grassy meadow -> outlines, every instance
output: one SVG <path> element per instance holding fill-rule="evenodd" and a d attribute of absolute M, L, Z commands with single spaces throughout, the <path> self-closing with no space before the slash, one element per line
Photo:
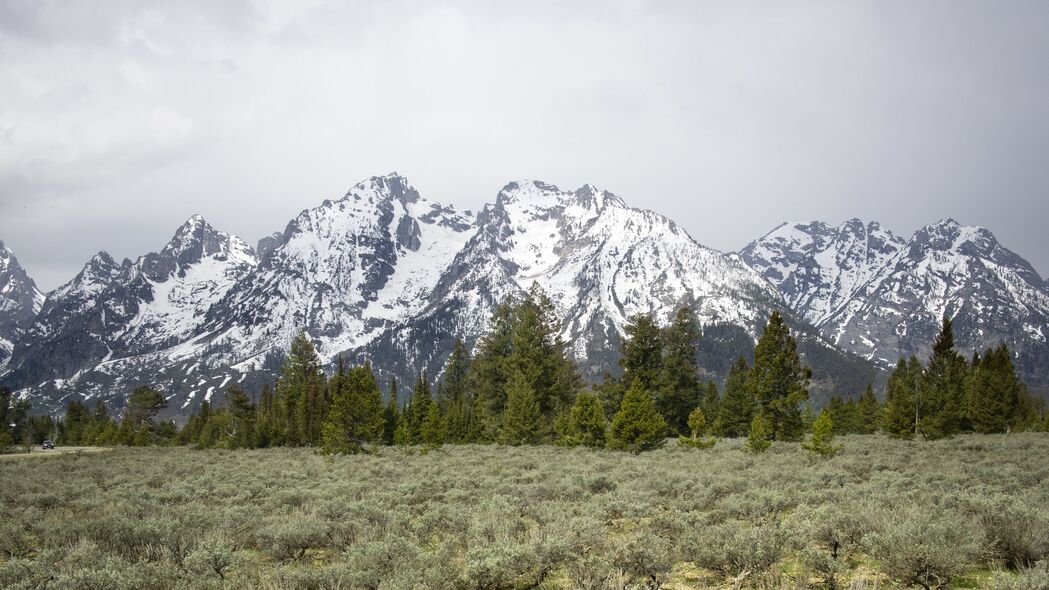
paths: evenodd
<path fill-rule="evenodd" d="M 793 444 L 777 443 L 764 456 L 744 453 L 741 440 L 723 440 L 708 450 L 673 446 L 639 455 L 558 447 L 448 446 L 428 452 L 387 447 L 371 455 L 323 457 L 307 449 L 195 450 L 188 448 L 119 448 L 111 452 L 0 462 L 0 587 L 7 589 L 296 588 L 337 589 L 439 589 L 814 588 L 868 590 L 911 587 L 1034 590 L 1049 588 L 1049 434 L 965 435 L 936 442 L 904 442 L 877 436 L 846 436 L 841 454 L 823 459 Z"/>

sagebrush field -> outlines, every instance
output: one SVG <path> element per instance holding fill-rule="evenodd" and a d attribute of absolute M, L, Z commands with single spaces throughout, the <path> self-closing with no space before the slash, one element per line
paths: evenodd
<path fill-rule="evenodd" d="M 641 455 L 556 447 L 450 446 L 426 453 L 389 447 L 370 455 L 323 457 L 307 449 L 197 450 L 186 448 L 117 449 L 109 453 L 0 462 L 0 588 L 168 588 L 489 589 L 532 588 L 826 588 L 957 587 L 1036 590 L 1049 585 L 1049 435 L 1023 434 L 1008 436 L 969 435 L 936 442 L 900 442 L 880 436 L 849 436 L 837 457 L 820 458 L 795 444 L 777 443 L 764 456 L 741 452 L 742 440 L 724 440 L 708 450 L 671 446 Z"/>

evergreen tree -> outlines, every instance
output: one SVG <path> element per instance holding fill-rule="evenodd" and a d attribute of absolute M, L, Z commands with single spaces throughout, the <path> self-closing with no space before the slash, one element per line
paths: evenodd
<path fill-rule="evenodd" d="M 428 410 L 421 427 L 422 441 L 426 448 L 435 448 L 440 447 L 445 443 L 446 433 L 446 424 L 445 419 L 440 410 L 439 404 L 434 403 L 429 405 Z"/>
<path fill-rule="evenodd" d="M 540 406 L 528 378 L 520 371 L 513 371 L 507 386 L 507 398 L 506 409 L 503 416 L 503 424 L 500 436 L 500 443 L 509 445 L 534 444 L 539 443 L 542 427 L 542 416 Z"/>
<path fill-rule="evenodd" d="M 625 328 L 626 337 L 622 343 L 622 351 L 619 363 L 623 370 L 621 381 L 627 389 L 636 381 L 639 381 L 642 388 L 648 391 L 657 390 L 663 371 L 663 341 L 660 330 L 650 315 L 639 314 L 630 318 Z"/>
<path fill-rule="evenodd" d="M 407 411 L 405 411 L 400 414 L 397 426 L 394 432 L 393 439 L 395 445 L 403 447 L 411 444 L 411 436 L 410 429 L 408 425 L 407 415 Z"/>
<path fill-rule="evenodd" d="M 167 406 L 166 400 L 159 392 L 148 386 L 143 385 L 134 389 L 128 398 L 125 413 L 125 418 L 133 427 L 138 428 L 152 426 L 158 413 Z"/>
<path fill-rule="evenodd" d="M 766 413 L 762 412 L 758 412 L 754 417 L 750 425 L 747 440 L 745 444 L 745 449 L 753 453 L 763 453 L 767 451 L 771 445 L 774 434 L 774 429 L 772 421 Z"/>
<path fill-rule="evenodd" d="M 688 418 L 691 411 L 700 404 L 703 396 L 703 387 L 699 381 L 696 360 L 696 342 L 699 337 L 698 322 L 690 308 L 684 306 L 678 310 L 673 322 L 664 332 L 663 342 L 662 375 L 657 397 L 657 406 L 667 422 L 672 435 L 688 433 Z"/>
<path fill-rule="evenodd" d="M 265 448 L 275 444 L 277 423 L 275 401 L 272 389 L 268 383 L 263 386 L 256 409 L 255 424 L 255 431 L 256 436 L 255 445 L 261 448 Z"/>
<path fill-rule="evenodd" d="M 391 378 L 390 392 L 384 412 L 384 429 L 383 440 L 385 445 L 391 445 L 395 444 L 395 433 L 401 420 L 401 416 L 400 405 L 398 399 L 396 377 Z"/>
<path fill-rule="evenodd" d="M 881 414 L 881 429 L 892 438 L 910 440 L 915 436 L 917 413 L 917 390 L 923 369 L 919 360 L 912 356 L 909 362 L 902 357 L 888 379 L 886 401 Z"/>
<path fill-rule="evenodd" d="M 717 385 L 714 381 L 708 381 L 706 385 L 706 390 L 703 396 L 701 406 L 706 422 L 706 427 L 705 432 L 709 432 L 713 433 L 715 430 L 715 423 L 719 415 L 721 406 L 721 400 Z"/>
<path fill-rule="evenodd" d="M 942 323 L 941 330 L 933 346 L 933 352 L 921 382 L 918 404 L 919 412 L 919 431 L 927 441 L 952 436 L 960 431 L 964 414 L 965 385 L 967 376 L 967 365 L 965 359 L 954 348 L 952 320 L 945 316 Z"/>
<path fill-rule="evenodd" d="M 1026 394 L 1024 384 L 1016 373 L 1008 348 L 1002 343 L 998 348 L 989 348 L 973 367 L 967 386 L 967 413 L 973 430 L 980 433 L 1002 433 L 1011 431 L 1019 417 L 1022 399 Z"/>
<path fill-rule="evenodd" d="M 606 437 L 607 421 L 600 400 L 593 393 L 584 391 L 578 394 L 575 401 L 568 412 L 568 421 L 566 437 L 569 444 L 579 444 L 594 448 L 603 448 L 606 443 Z"/>
<path fill-rule="evenodd" d="M 468 398 L 468 377 L 470 361 L 469 355 L 461 339 L 457 339 L 445 367 L 438 391 L 438 401 L 442 410 L 445 414 L 447 426 L 447 442 L 456 443 L 463 443 L 468 441 L 470 437 L 470 419 L 471 415 L 470 402 Z"/>
<path fill-rule="evenodd" d="M 467 383 L 470 361 L 469 354 L 462 340 L 457 338 L 454 343 L 452 352 L 446 362 L 438 388 L 437 399 L 442 411 L 447 412 L 449 405 L 454 401 L 465 396 L 467 392 Z"/>
<path fill-rule="evenodd" d="M 628 450 L 636 453 L 660 447 L 665 443 L 666 433 L 666 422 L 660 414 L 651 393 L 645 389 L 642 378 L 634 380 L 624 395 L 619 412 L 614 416 L 608 436 L 608 447 L 617 450 Z"/>
<path fill-rule="evenodd" d="M 858 424 L 858 432 L 862 434 L 873 434 L 878 430 L 882 409 L 874 392 L 872 384 L 868 384 L 866 389 L 859 399 L 857 404 Z"/>
<path fill-rule="evenodd" d="M 228 440 L 227 445 L 231 448 L 254 448 L 256 443 L 255 420 L 256 408 L 243 390 L 238 385 L 231 385 L 226 389 L 225 400 L 229 417 L 229 430 L 227 436 Z"/>
<path fill-rule="evenodd" d="M 312 437 L 320 431 L 314 421 L 321 417 L 319 414 L 318 401 L 323 398 L 324 380 L 320 359 L 313 345 L 303 331 L 294 339 L 281 370 L 281 375 L 277 385 L 277 405 L 278 425 L 276 437 L 280 444 L 296 446 L 312 444 L 316 440 Z"/>
<path fill-rule="evenodd" d="M 834 445 L 834 435 L 835 429 L 829 411 L 825 408 L 815 420 L 812 427 L 812 440 L 802 443 L 802 447 L 814 453 L 827 457 L 832 456 L 840 450 L 839 446 Z"/>
<path fill-rule="evenodd" d="M 346 383 L 338 391 L 338 395 L 332 401 L 330 410 L 322 426 L 322 450 L 327 453 L 343 453 L 350 454 L 362 452 L 371 444 L 381 441 L 384 427 L 384 411 L 381 394 L 370 366 L 366 365 L 349 369 L 344 376 Z"/>
<path fill-rule="evenodd" d="M 754 401 L 752 392 L 750 388 L 750 370 L 744 357 L 740 356 L 730 368 L 725 384 L 725 390 L 715 422 L 714 431 L 718 436 L 727 437 L 740 437 L 745 435 L 750 428 L 754 411 Z"/>
<path fill-rule="evenodd" d="M 493 441 L 498 430 L 498 421 L 506 405 L 506 385 L 508 377 L 508 363 L 512 348 L 512 338 L 516 305 L 512 298 L 497 306 L 489 323 L 489 330 L 480 338 L 476 349 L 477 353 L 470 366 L 468 374 L 468 384 L 475 397 L 475 412 L 485 419 L 475 424 L 475 436 L 478 441 L 487 442 Z"/>
<path fill-rule="evenodd" d="M 520 300 L 509 299 L 497 309 L 492 319 L 490 331 L 480 340 L 477 356 L 470 365 L 468 382 L 474 394 L 470 409 L 470 440 L 485 442 L 493 439 L 508 404 L 509 381 L 512 375 L 518 374 L 529 386 L 540 408 L 541 419 L 539 437 L 544 440 L 551 433 L 554 418 L 570 403 L 579 387 L 580 380 L 574 363 L 568 355 L 566 345 L 559 336 L 560 324 L 554 313 L 554 306 L 537 284 L 533 284 L 526 296 Z"/>
<path fill-rule="evenodd" d="M 808 397 L 807 385 L 812 372 L 802 364 L 796 350 L 796 343 L 779 311 L 773 311 L 766 327 L 755 348 L 755 363 L 750 372 L 750 382 L 755 399 L 771 422 L 774 438 L 778 440 L 798 440 L 804 435 L 800 406 Z"/>
<path fill-rule="evenodd" d="M 432 393 L 426 371 L 417 372 L 417 377 L 410 402 L 405 412 L 411 444 L 422 444 L 422 424 L 433 402 Z"/>

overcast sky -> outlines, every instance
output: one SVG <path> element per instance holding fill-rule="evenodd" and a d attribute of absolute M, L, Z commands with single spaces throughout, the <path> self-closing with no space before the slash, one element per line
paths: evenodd
<path fill-rule="evenodd" d="M 161 248 L 179 224 L 194 213 L 250 242 L 282 228 L 298 211 L 342 194 L 359 179 L 397 169 L 428 198 L 473 210 L 490 201 L 508 180 L 534 177 L 570 189 L 589 182 L 679 221 L 701 244 L 734 251 L 786 220 L 876 219 L 903 235 L 944 216 L 988 227 L 1045 275 L 1049 264 L 1049 2 L 1028 2 L 642 2 L 228 2 L 0 1 L 0 239 L 5 240 L 45 291 L 67 280 L 98 250 L 129 258 Z"/>

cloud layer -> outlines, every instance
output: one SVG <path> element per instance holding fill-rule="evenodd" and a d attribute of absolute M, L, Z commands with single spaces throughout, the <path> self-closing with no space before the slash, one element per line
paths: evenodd
<path fill-rule="evenodd" d="M 130 258 L 160 247 L 183 219 L 194 213 L 250 241 L 279 229 L 299 210 L 336 196 L 362 177 L 398 170 L 431 199 L 475 209 L 513 178 L 539 178 L 568 188 L 591 182 L 681 222 L 701 243 L 732 251 L 787 219 L 876 219 L 904 234 L 943 216 L 986 226 L 1043 272 L 1049 271 L 1049 119 L 1044 112 L 1049 100 L 1049 5 L 1043 2 L 700 3 L 694 2 L 194 2 L 0 2 L 0 234 L 45 290 L 62 283 L 99 249 Z"/>

